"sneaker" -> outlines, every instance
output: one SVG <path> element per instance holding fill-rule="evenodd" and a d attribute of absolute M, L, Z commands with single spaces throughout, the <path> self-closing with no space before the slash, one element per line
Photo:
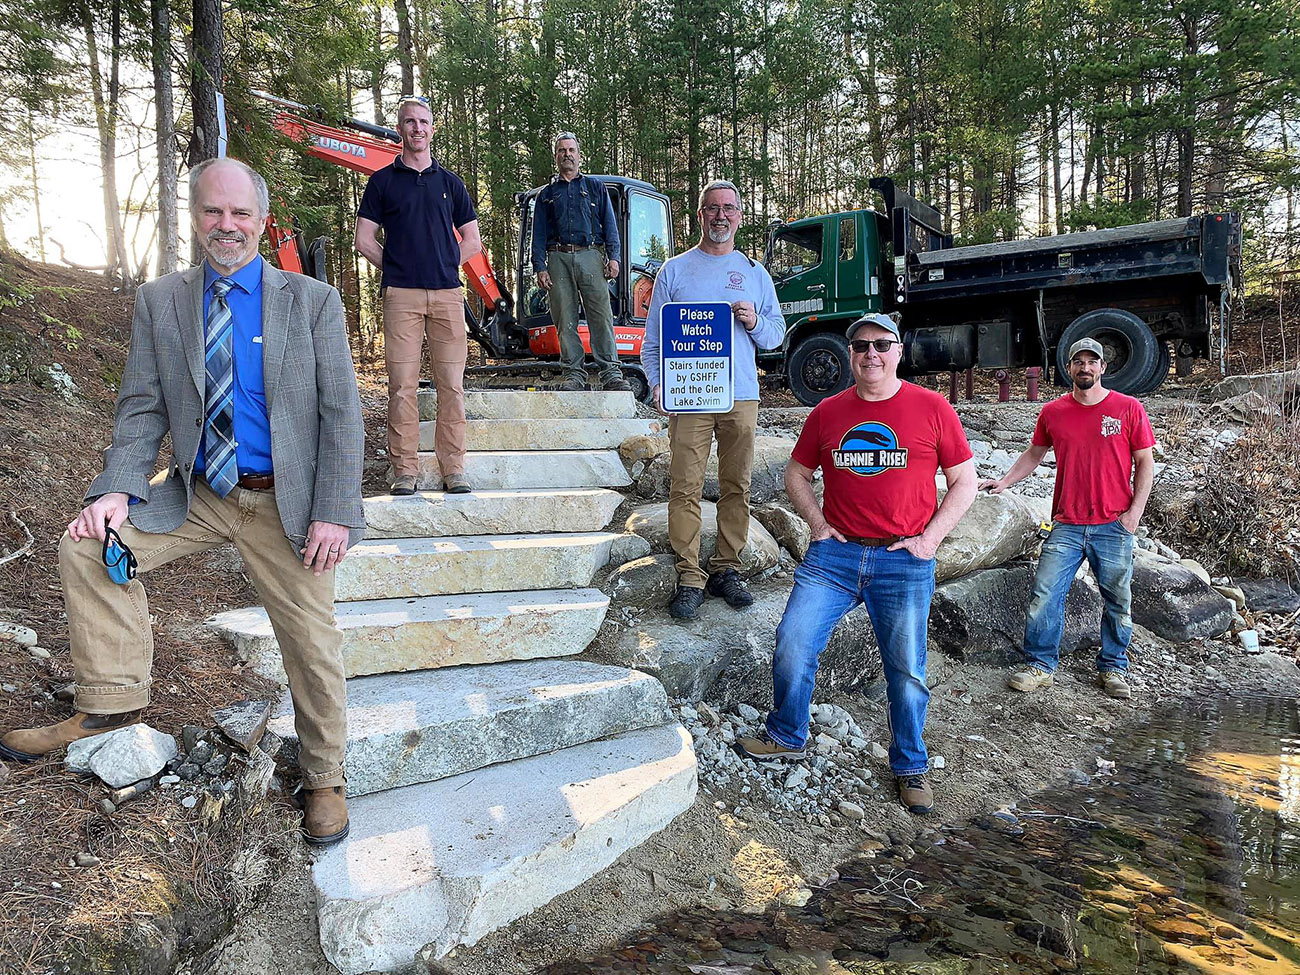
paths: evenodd
<path fill-rule="evenodd" d="M 1035 690 L 1052 686 L 1054 679 L 1053 674 L 1036 667 L 1031 666 L 1017 672 L 1010 676 L 1007 681 L 1007 688 L 1023 693 L 1029 693 Z"/>
<path fill-rule="evenodd" d="M 910 812 L 914 814 L 927 814 L 932 810 L 934 801 L 933 791 L 925 774 L 912 775 L 896 777 L 896 785 L 900 803 Z"/>
<path fill-rule="evenodd" d="M 617 376 L 603 381 L 601 387 L 602 391 L 632 391 L 632 386 L 621 374 Z"/>
<path fill-rule="evenodd" d="M 0 738 L 0 758 L 25 763 L 36 762 L 48 753 L 79 740 L 103 734 L 139 722 L 143 714 L 142 709 L 116 714 L 88 714 L 80 712 L 65 720 L 51 726 L 14 730 Z"/>
<path fill-rule="evenodd" d="M 319 846 L 335 843 L 347 836 L 350 828 L 346 801 L 342 786 L 311 790 L 305 790 L 304 803 L 303 827 L 306 843 Z"/>
<path fill-rule="evenodd" d="M 405 475 L 395 477 L 392 482 L 389 493 L 393 496 L 413 496 L 416 492 L 416 479 L 414 476 Z"/>
<path fill-rule="evenodd" d="M 699 587 L 679 586 L 669 607 L 670 616 L 679 619 L 694 619 L 700 606 L 704 599 L 704 589 Z"/>
<path fill-rule="evenodd" d="M 1124 700 L 1131 698 L 1131 690 L 1125 674 L 1120 671 L 1106 671 L 1098 674 L 1098 682 L 1105 694 L 1112 698 Z"/>
<path fill-rule="evenodd" d="M 750 606 L 755 599 L 735 569 L 729 569 L 710 575 L 706 587 L 709 594 L 715 596 L 721 596 L 733 609 L 740 609 Z"/>
<path fill-rule="evenodd" d="M 462 494 L 471 493 L 472 489 L 467 477 L 462 473 L 447 474 L 443 479 L 444 487 L 444 492 L 451 494 Z"/>
<path fill-rule="evenodd" d="M 786 746 L 772 739 L 765 729 L 754 736 L 737 738 L 735 744 L 739 752 L 749 758 L 757 761 L 798 760 L 806 757 L 806 750 L 802 748 L 797 749 Z"/>
<path fill-rule="evenodd" d="M 585 380 L 574 377 L 569 377 L 559 384 L 558 389 L 562 391 L 589 391 L 590 387 Z"/>

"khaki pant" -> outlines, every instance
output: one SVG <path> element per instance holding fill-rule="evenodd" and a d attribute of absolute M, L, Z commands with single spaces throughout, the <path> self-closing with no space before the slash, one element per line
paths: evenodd
<path fill-rule="evenodd" d="M 711 441 L 717 432 L 720 497 L 717 506 L 717 545 L 709 567 L 711 573 L 741 568 L 740 554 L 747 540 L 749 519 L 749 494 L 759 401 L 740 401 L 726 414 L 674 414 L 669 421 L 669 438 L 671 450 L 668 525 L 670 542 L 678 558 L 676 567 L 680 586 L 703 588 L 708 577 L 699 564 L 701 525 L 701 496 Z"/>
<path fill-rule="evenodd" d="M 588 328 L 590 346 L 602 383 L 623 378 L 613 331 L 613 323 L 608 282 L 604 275 L 605 258 L 601 249 L 590 248 L 572 253 L 551 250 L 546 257 L 552 283 L 549 298 L 552 321 L 556 325 L 561 347 L 561 360 L 565 368 L 566 377 L 586 383 L 585 354 L 578 330 L 578 299 L 580 294 Z"/>
<path fill-rule="evenodd" d="M 325 788 L 344 784 L 343 764 L 346 736 L 346 694 L 341 652 L 342 637 L 334 622 L 334 571 L 317 576 L 296 558 L 284 534 L 273 490 L 255 491 L 236 488 L 224 499 L 218 498 L 205 483 L 199 483 L 186 521 L 172 533 L 144 533 L 126 522 L 118 532 L 136 557 L 140 573 L 149 571 L 180 557 L 233 541 L 266 608 L 281 651 L 293 701 L 305 788 Z M 65 533 L 60 544 L 59 557 L 76 683 L 76 708 L 85 713 L 108 714 L 145 708 L 149 702 L 154 645 L 146 593 L 139 576 L 125 587 L 111 581 L 102 560 L 102 543 L 92 537 L 75 542 Z"/>
<path fill-rule="evenodd" d="M 418 476 L 419 425 L 418 388 L 423 340 L 427 337 L 437 400 L 435 450 L 442 476 L 465 472 L 465 419 L 463 378 L 467 357 L 467 333 L 461 288 L 434 290 L 389 287 L 384 289 L 383 308 L 386 365 L 389 383 L 388 436 L 390 458 L 395 476 Z"/>

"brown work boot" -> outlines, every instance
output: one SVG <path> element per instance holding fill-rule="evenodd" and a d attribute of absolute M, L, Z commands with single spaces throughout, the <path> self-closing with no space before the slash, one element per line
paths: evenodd
<path fill-rule="evenodd" d="M 1111 698 L 1126 700 L 1131 697 L 1131 689 L 1124 672 L 1112 670 L 1099 673 L 1098 682 L 1104 693 Z"/>
<path fill-rule="evenodd" d="M 304 805 L 303 826 L 306 842 L 312 845 L 327 845 L 345 838 L 349 831 L 348 811 L 343 786 L 304 791 Z"/>
<path fill-rule="evenodd" d="M 0 757 L 24 763 L 36 762 L 48 753 L 76 741 L 106 733 L 138 722 L 142 717 L 143 709 L 115 714 L 88 714 L 79 712 L 66 720 L 47 727 L 14 730 L 0 738 Z"/>
<path fill-rule="evenodd" d="M 926 814 L 931 811 L 934 801 L 933 791 L 926 775 L 920 774 L 896 777 L 896 784 L 900 803 L 910 812 L 916 814 Z"/>

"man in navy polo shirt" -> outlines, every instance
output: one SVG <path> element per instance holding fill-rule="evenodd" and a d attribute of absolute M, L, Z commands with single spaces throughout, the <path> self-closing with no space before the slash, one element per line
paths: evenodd
<path fill-rule="evenodd" d="M 423 339 L 426 335 L 437 394 L 435 449 L 445 491 L 465 494 L 472 489 L 465 475 L 465 425 L 463 377 L 467 354 L 467 337 L 459 266 L 482 249 L 475 208 L 461 179 L 431 157 L 432 114 L 426 97 L 408 96 L 399 101 L 397 122 L 402 142 L 402 154 L 370 178 L 360 203 L 354 247 L 382 272 L 385 358 L 389 382 L 388 441 L 393 472 L 392 495 L 414 495 L 418 473 L 419 417 L 417 397 Z M 382 226 L 385 241 L 381 246 L 376 233 Z"/>

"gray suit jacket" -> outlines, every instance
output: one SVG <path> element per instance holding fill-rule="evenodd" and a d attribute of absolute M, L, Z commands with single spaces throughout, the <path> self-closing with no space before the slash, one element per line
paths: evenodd
<path fill-rule="evenodd" d="M 350 527 L 350 545 L 364 537 L 365 525 L 361 500 L 363 425 L 354 368 L 346 336 L 341 298 L 334 288 L 306 276 L 281 271 L 263 261 L 263 370 L 270 426 L 276 500 L 285 534 L 296 552 L 305 544 L 309 523 L 317 520 Z M 119 395 L 111 447 L 105 453 L 105 471 L 91 483 L 86 500 L 122 491 L 141 500 L 131 508 L 130 521 L 142 531 L 161 533 L 175 530 L 186 519 L 195 485 L 194 464 L 203 432 L 204 384 L 203 265 L 142 285 L 137 294 L 130 347 Z M 172 457 L 166 472 L 152 479 L 164 435 L 171 433 Z"/>

